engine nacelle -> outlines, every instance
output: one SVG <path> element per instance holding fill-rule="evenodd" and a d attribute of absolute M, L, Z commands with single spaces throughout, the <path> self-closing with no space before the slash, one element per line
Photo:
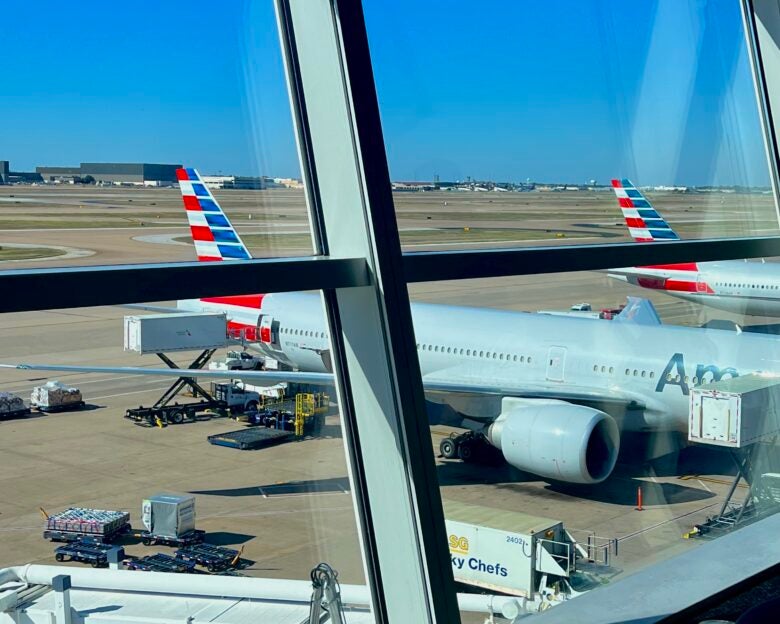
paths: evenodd
<path fill-rule="evenodd" d="M 501 450 L 505 459 L 509 464 L 522 470 L 555 480 L 584 484 L 599 483 L 609 476 L 615 465 L 619 448 L 619 430 L 613 418 L 602 411 L 557 400 L 504 398 L 502 404 L 502 413 L 489 427 L 487 436 L 492 445 Z"/>

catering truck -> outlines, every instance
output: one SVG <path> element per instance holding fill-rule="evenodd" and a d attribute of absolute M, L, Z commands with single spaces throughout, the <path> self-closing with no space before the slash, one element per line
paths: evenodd
<path fill-rule="evenodd" d="M 592 537 L 585 546 L 578 544 L 560 521 L 521 513 L 445 500 L 444 507 L 447 535 L 454 577 L 457 582 L 496 592 L 524 597 L 531 611 L 578 595 L 604 581 L 597 578 L 599 569 L 606 569 L 612 546 L 606 539 L 599 545 Z"/>

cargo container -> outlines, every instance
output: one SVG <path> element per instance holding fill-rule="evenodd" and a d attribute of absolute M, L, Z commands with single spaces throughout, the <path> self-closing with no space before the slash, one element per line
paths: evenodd
<path fill-rule="evenodd" d="M 780 434 L 780 378 L 761 374 L 751 374 L 722 380 L 692 388 L 690 395 L 689 428 L 688 435 L 689 441 L 733 448 L 742 448 L 766 438 Z"/>
<path fill-rule="evenodd" d="M 561 589 L 564 593 L 571 588 L 566 581 L 575 569 L 575 560 L 578 555 L 576 544 L 566 531 L 561 521 L 514 512 L 451 501 L 444 501 L 446 527 L 453 571 L 456 581 L 486 589 L 534 599 L 542 589 L 564 580 Z"/>
<path fill-rule="evenodd" d="M 144 500 L 142 504 L 142 520 L 150 536 L 169 537 L 177 538 L 195 530 L 195 497 L 191 495 L 163 494 L 157 494 Z"/>
<path fill-rule="evenodd" d="M 227 319 L 225 313 L 173 313 L 136 316 L 124 316 L 124 350 L 143 354 L 219 348 L 227 345 Z"/>

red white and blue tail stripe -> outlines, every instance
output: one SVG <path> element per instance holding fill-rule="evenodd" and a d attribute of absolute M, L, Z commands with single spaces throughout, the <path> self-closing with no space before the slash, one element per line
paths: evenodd
<path fill-rule="evenodd" d="M 650 242 L 658 240 L 679 240 L 679 236 L 674 232 L 668 224 L 654 209 L 650 203 L 634 185 L 627 179 L 613 179 L 611 183 L 622 211 L 631 236 L 638 242 Z"/>
<path fill-rule="evenodd" d="M 252 258 L 245 245 L 196 170 L 192 168 L 181 168 L 176 171 L 198 259 L 200 261 L 244 260 Z"/>

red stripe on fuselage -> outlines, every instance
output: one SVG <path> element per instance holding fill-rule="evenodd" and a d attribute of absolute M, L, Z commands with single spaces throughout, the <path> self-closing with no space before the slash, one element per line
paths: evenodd
<path fill-rule="evenodd" d="M 237 306 L 255 309 L 261 309 L 264 294 L 253 294 L 249 295 L 228 296 L 220 297 L 202 298 L 201 301 L 208 303 Z"/>
<path fill-rule="evenodd" d="M 237 337 L 243 336 L 244 339 L 251 341 L 259 341 L 258 330 L 257 326 L 233 321 L 228 321 L 228 331 L 229 335 Z"/>
<path fill-rule="evenodd" d="M 689 263 L 683 263 L 663 265 L 651 265 L 640 267 L 643 268 L 661 270 L 675 271 L 679 271 L 698 272 L 699 270 L 697 263 L 693 262 Z"/>
<path fill-rule="evenodd" d="M 714 294 L 714 290 L 709 285 L 704 282 L 695 282 L 669 279 L 665 281 L 664 289 L 666 290 L 680 292 L 686 292 L 702 294 Z"/>

